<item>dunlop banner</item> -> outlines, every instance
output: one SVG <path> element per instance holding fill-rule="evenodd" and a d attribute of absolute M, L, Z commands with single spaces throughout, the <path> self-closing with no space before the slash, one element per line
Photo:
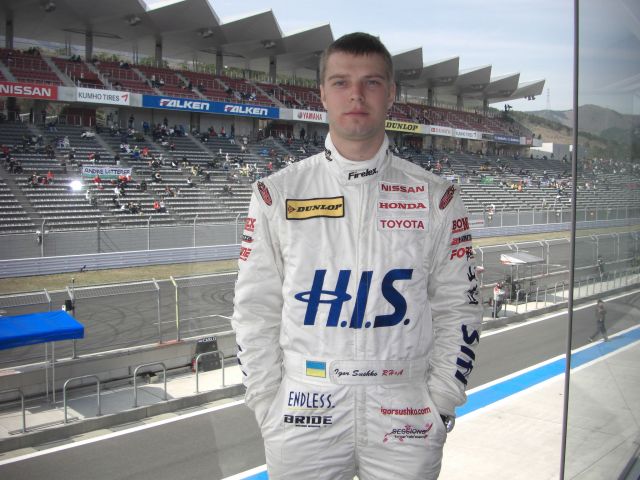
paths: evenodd
<path fill-rule="evenodd" d="M 420 125 L 415 123 L 402 122 L 393 120 L 385 120 L 385 130 L 398 131 L 408 133 L 420 133 Z"/>

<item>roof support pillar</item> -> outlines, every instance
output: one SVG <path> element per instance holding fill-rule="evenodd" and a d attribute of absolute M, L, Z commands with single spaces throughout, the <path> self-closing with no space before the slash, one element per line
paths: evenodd
<path fill-rule="evenodd" d="M 222 51 L 217 50 L 219 51 L 216 51 L 215 72 L 216 75 L 219 76 L 222 74 L 223 64 L 223 55 Z"/>
<path fill-rule="evenodd" d="M 434 103 L 434 89 L 431 87 L 430 86 L 427 90 L 427 105 L 432 107 Z"/>
<path fill-rule="evenodd" d="M 6 19 L 5 30 L 5 48 L 9 49 L 13 49 L 14 30 L 13 27 L 13 20 L 12 18 L 8 18 Z"/>
<path fill-rule="evenodd" d="M 269 57 L 269 81 L 274 84 L 276 84 L 277 80 L 277 59 L 275 55 L 273 55 Z"/>
<path fill-rule="evenodd" d="M 485 98 L 483 100 L 483 109 L 485 113 L 488 109 L 488 100 L 489 99 Z"/>
<path fill-rule="evenodd" d="M 93 35 L 92 31 L 88 30 L 85 33 L 85 61 L 90 62 L 93 56 Z"/>
<path fill-rule="evenodd" d="M 163 51 L 162 53 L 163 47 L 162 38 L 156 38 L 155 43 L 155 65 L 157 68 L 161 68 L 164 66 L 163 61 Z"/>
<path fill-rule="evenodd" d="M 458 94 L 456 98 L 456 105 L 458 108 L 462 108 L 463 106 L 463 99 L 462 95 Z"/>

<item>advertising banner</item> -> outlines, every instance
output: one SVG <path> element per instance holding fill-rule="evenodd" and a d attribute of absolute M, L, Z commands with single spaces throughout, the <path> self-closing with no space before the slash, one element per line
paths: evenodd
<path fill-rule="evenodd" d="M 145 107 L 187 111 L 208 113 L 267 118 L 279 118 L 279 108 L 254 105 L 219 102 L 162 96 L 143 95 L 143 106 Z"/>
<path fill-rule="evenodd" d="M 477 140 L 475 139 L 480 139 L 482 138 L 480 132 L 470 130 L 460 129 L 454 129 L 454 136 L 458 138 L 463 138 Z"/>
<path fill-rule="evenodd" d="M 58 95 L 57 86 L 47 85 L 39 85 L 27 83 L 23 83 L 0 81 L 0 96 L 31 98 L 41 99 L 56 100 Z"/>
<path fill-rule="evenodd" d="M 441 126 L 435 125 L 429 125 L 428 124 L 426 133 L 432 135 L 449 136 L 449 137 L 453 136 L 453 129 L 450 127 Z"/>
<path fill-rule="evenodd" d="M 303 121 L 308 122 L 323 123 L 327 123 L 327 116 L 326 112 L 322 111 L 313 111 L 293 109 L 293 120 Z"/>
<path fill-rule="evenodd" d="M 81 102 L 128 106 L 130 103 L 130 93 L 128 92 L 109 90 L 86 88 L 78 87 L 76 90 L 76 101 Z"/>
<path fill-rule="evenodd" d="M 98 166 L 89 166 L 83 165 L 82 170 L 82 174 L 83 178 L 93 178 L 97 175 L 103 180 L 107 180 L 116 179 L 120 176 L 128 176 L 132 175 L 132 168 L 120 167 Z"/>
<path fill-rule="evenodd" d="M 519 145 L 520 143 L 520 139 L 519 137 L 515 137 L 499 134 L 494 134 L 493 137 L 494 137 L 494 141 L 501 143 L 505 143 Z"/>
<path fill-rule="evenodd" d="M 392 120 L 385 120 L 385 130 L 398 131 L 408 133 L 420 133 L 420 125 L 415 123 L 404 122 Z"/>

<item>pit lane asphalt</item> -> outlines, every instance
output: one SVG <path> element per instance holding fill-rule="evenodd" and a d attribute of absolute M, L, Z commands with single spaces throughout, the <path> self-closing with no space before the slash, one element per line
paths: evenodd
<path fill-rule="evenodd" d="M 35 457 L 30 457 L 0 466 L 0 478 L 15 479 L 77 480 L 90 478 L 96 480 L 128 480 L 221 479 L 266 463 L 262 443 L 253 415 L 243 403 L 216 411 L 188 416 L 181 420 L 131 432 L 115 438 L 108 438 Z M 469 389 L 503 377 L 564 353 L 566 347 L 567 313 L 557 313 L 539 319 L 489 332 L 482 337 L 478 350 L 478 360 L 470 381 Z M 637 325 L 640 311 L 640 292 L 617 295 L 607 302 L 607 325 L 610 334 Z M 586 344 L 596 328 L 594 307 L 592 303 L 575 310 L 573 321 L 573 349 Z M 54 445 L 45 445 L 43 450 Z"/>

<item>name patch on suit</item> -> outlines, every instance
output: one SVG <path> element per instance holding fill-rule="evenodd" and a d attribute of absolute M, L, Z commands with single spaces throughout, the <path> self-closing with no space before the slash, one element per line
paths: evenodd
<path fill-rule="evenodd" d="M 286 218 L 289 220 L 303 220 L 320 217 L 339 218 L 344 217 L 344 196 L 339 197 L 304 199 L 286 199 Z"/>

